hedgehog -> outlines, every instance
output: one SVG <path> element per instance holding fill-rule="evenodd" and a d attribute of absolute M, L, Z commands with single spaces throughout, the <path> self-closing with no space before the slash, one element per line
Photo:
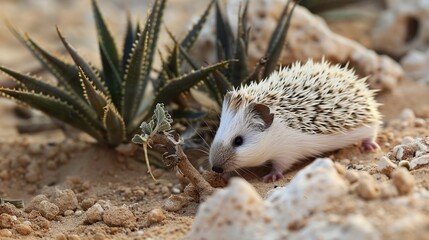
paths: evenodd
<path fill-rule="evenodd" d="M 379 147 L 375 141 L 380 123 L 381 116 L 378 110 L 379 105 L 375 100 L 375 90 L 370 90 L 366 82 L 366 78 L 359 78 L 354 71 L 340 65 L 334 65 L 324 60 L 317 62 L 310 60 L 303 64 L 298 62 L 274 72 L 267 78 L 258 83 L 254 83 L 231 90 L 225 95 L 221 113 L 220 124 L 209 150 L 209 161 L 213 171 L 224 174 L 245 167 L 253 167 L 271 163 L 272 171 L 262 178 L 264 182 L 276 181 L 282 177 L 284 172 L 300 160 L 318 156 L 324 153 L 343 148 L 356 143 L 361 143 L 360 148 L 362 152 L 375 152 Z"/>

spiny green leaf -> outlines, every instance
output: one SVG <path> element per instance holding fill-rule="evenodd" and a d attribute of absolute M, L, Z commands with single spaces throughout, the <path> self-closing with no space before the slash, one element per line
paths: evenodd
<path fill-rule="evenodd" d="M 41 93 L 29 92 L 25 90 L 19 90 L 3 88 L 0 88 L 0 90 L 3 94 L 19 101 L 27 104 L 51 116 L 67 123 L 87 133 L 96 139 L 100 142 L 104 142 L 102 137 L 102 133 L 96 130 L 89 122 L 85 117 L 70 105 L 65 102 L 53 97 L 42 94 Z"/>
<path fill-rule="evenodd" d="M 235 46 L 234 51 L 234 58 L 239 60 L 231 64 L 230 73 L 230 80 L 234 87 L 238 87 L 246 77 L 248 74 L 247 63 L 248 59 L 246 49 L 246 33 L 247 33 L 244 25 L 247 11 L 247 6 L 245 6 L 244 12 L 240 15 L 239 13 L 237 28 L 237 37 Z M 240 9 L 241 11 L 241 4 Z M 245 3 L 248 4 L 248 2 Z"/>
<path fill-rule="evenodd" d="M 219 71 L 215 71 L 213 74 L 213 78 L 215 79 L 216 84 L 219 91 L 220 96 L 222 100 L 221 103 L 222 103 L 224 95 L 229 91 L 233 89 L 233 86 L 223 74 Z"/>
<path fill-rule="evenodd" d="M 81 68 L 79 66 L 79 71 L 80 79 L 84 93 L 84 95 L 87 101 L 93 108 L 97 113 L 99 117 L 99 119 L 102 119 L 105 113 L 104 107 L 106 106 L 109 100 L 107 99 L 105 95 L 95 88 L 93 81 L 89 80 Z"/>
<path fill-rule="evenodd" d="M 232 31 L 228 21 L 227 20 L 223 14 L 220 8 L 218 0 L 216 0 L 216 31 L 217 45 L 218 61 L 220 61 L 226 59 L 231 59 L 233 56 L 233 50 L 234 40 Z"/>
<path fill-rule="evenodd" d="M 198 37 L 206 22 L 213 4 L 216 0 L 212 0 L 198 20 L 192 27 L 188 32 L 184 38 L 181 43 L 181 47 L 187 51 L 192 47 Z"/>
<path fill-rule="evenodd" d="M 127 65 L 130 58 L 131 53 L 133 44 L 135 40 L 134 36 L 135 37 L 136 36 L 134 32 L 130 15 L 128 13 L 127 18 L 126 34 L 125 36 L 123 48 L 122 65 L 122 79 L 124 79 L 125 75 L 125 69 Z"/>
<path fill-rule="evenodd" d="M 181 76 L 168 82 L 168 84 L 158 92 L 155 98 L 154 103 L 167 103 L 176 98 L 183 92 L 190 90 L 194 86 L 205 78 L 210 74 L 215 71 L 223 68 L 228 66 L 227 65 L 232 61 L 224 61 L 205 67 L 200 68 L 200 69 L 187 74 Z"/>
<path fill-rule="evenodd" d="M 95 20 L 98 38 L 100 44 L 105 51 L 105 55 L 106 54 L 108 59 L 110 59 L 112 67 L 113 67 L 115 71 L 119 73 L 120 71 L 120 66 L 118 54 L 115 42 L 105 22 L 97 4 L 97 0 L 92 0 L 92 4 L 93 12 Z"/>
<path fill-rule="evenodd" d="M 163 15 L 166 4 L 166 0 L 159 0 L 155 2 L 153 10 L 149 18 L 150 19 L 149 24 L 146 29 L 147 29 L 143 59 L 141 73 L 143 81 L 136 86 L 137 90 L 137 93 L 135 101 L 139 103 L 142 101 L 146 88 L 150 74 L 154 57 L 156 51 L 156 47 Z M 139 107 L 138 106 L 136 106 L 133 110 L 136 115 Z"/>
<path fill-rule="evenodd" d="M 216 85 L 216 81 L 213 77 L 209 76 L 205 78 L 204 77 L 203 81 L 207 87 L 212 97 L 221 105 L 222 103 L 222 96 L 218 93 L 220 93 L 219 90 Z M 179 49 L 181 53 L 186 61 L 192 68 L 194 70 L 196 70 L 200 68 L 200 67 L 185 50 L 182 49 L 184 48 L 179 47 Z"/>
<path fill-rule="evenodd" d="M 50 84 L 44 82 L 31 76 L 22 74 L 2 66 L 0 66 L 0 70 L 4 72 L 10 76 L 15 80 L 28 91 L 34 91 L 46 95 L 50 95 L 63 101 L 69 104 L 74 107 L 77 111 L 81 112 L 94 126 L 98 126 L 97 118 L 96 114 L 93 109 L 89 107 L 86 103 L 78 100 L 67 92 L 57 87 Z"/>
<path fill-rule="evenodd" d="M 94 70 L 92 66 L 83 59 L 65 39 L 58 28 L 57 27 L 57 32 L 63 44 L 67 50 L 77 66 L 81 68 L 87 77 L 93 81 L 95 86 L 106 95 L 108 96 L 110 95 L 107 90 L 104 86 L 101 80 Z"/>
<path fill-rule="evenodd" d="M 290 12 L 289 10 L 289 5 L 292 0 L 289 0 L 284 9 L 275 30 L 272 35 L 269 44 L 266 55 L 268 59 L 265 68 L 263 78 L 270 76 L 268 75 L 273 72 L 277 66 L 278 61 L 285 43 L 287 33 L 290 25 L 291 17 L 296 6 L 298 2 L 293 2 Z"/>
<path fill-rule="evenodd" d="M 125 124 L 121 116 L 112 103 L 108 103 L 104 108 L 103 126 L 104 125 L 105 126 L 107 133 L 108 143 L 113 146 L 116 146 L 123 142 L 123 141 L 125 137 Z"/>
<path fill-rule="evenodd" d="M 136 112 L 131 111 L 136 108 L 134 105 L 139 105 L 135 97 L 137 94 L 137 90 L 136 88 L 139 82 L 143 81 L 140 74 L 142 62 L 143 53 L 144 35 L 140 33 L 139 37 L 132 50 L 130 61 L 127 67 L 123 84 L 123 96 L 122 111 L 124 118 L 125 123 L 128 125 Z"/>
<path fill-rule="evenodd" d="M 36 43 L 26 34 L 25 35 L 21 33 L 13 26 L 9 23 L 7 23 L 8 27 L 21 42 L 26 45 L 33 55 L 56 77 L 61 85 L 65 87 L 65 89 L 75 94 L 83 100 L 83 96 L 82 91 L 79 80 L 77 67 L 65 62 L 59 58 L 54 56 L 42 48 Z"/>
<path fill-rule="evenodd" d="M 113 102 L 116 106 L 121 107 L 122 95 L 122 89 L 121 78 L 120 74 L 115 68 L 113 65 L 112 60 L 110 59 L 108 54 L 103 45 L 100 45 L 100 52 L 102 60 L 103 70 L 103 76 L 110 93 Z"/>

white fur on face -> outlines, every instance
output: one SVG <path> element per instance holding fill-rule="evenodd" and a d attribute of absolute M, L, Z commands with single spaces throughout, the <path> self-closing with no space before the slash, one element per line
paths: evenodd
<path fill-rule="evenodd" d="M 261 119 L 253 118 L 248 109 L 242 107 L 236 110 L 231 110 L 224 104 L 221 117 L 220 125 L 210 149 L 210 163 L 213 165 L 221 164 L 225 171 L 230 171 L 238 168 L 256 166 L 261 165 L 268 160 L 264 152 L 265 147 L 264 144 L 266 137 L 266 132 L 257 127 L 264 124 Z M 243 139 L 243 145 L 235 147 L 233 145 L 233 141 L 237 136 L 241 136 Z M 233 159 L 217 159 L 223 156 L 233 156 Z M 233 151 L 230 153 L 225 151 Z"/>

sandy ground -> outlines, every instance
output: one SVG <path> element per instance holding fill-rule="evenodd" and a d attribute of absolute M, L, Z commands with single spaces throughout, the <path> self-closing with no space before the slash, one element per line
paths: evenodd
<path fill-rule="evenodd" d="M 24 236 L 13 231 L 11 238 L 35 239 L 39 238 L 54 239 L 130 239 L 182 239 L 189 230 L 199 203 L 187 200 L 185 206 L 174 212 L 163 210 L 166 218 L 159 223 L 151 223 L 148 219 L 151 210 L 163 207 L 168 196 L 183 191 L 185 183 L 176 177 L 176 171 L 160 169 L 154 170 L 160 181 L 155 182 L 146 174 L 147 168 L 135 159 L 123 156 L 112 150 L 99 147 L 84 137 L 77 140 L 68 140 L 60 130 L 51 130 L 36 134 L 17 134 L 16 125 L 47 119 L 37 113 L 31 120 L 20 119 L 15 113 L 16 105 L 8 100 L 0 99 L 0 193 L 0 197 L 24 199 L 27 207 L 35 196 L 42 193 L 49 196 L 57 189 L 72 189 L 78 202 L 77 208 L 70 213 L 57 215 L 44 226 L 39 218 L 30 212 L 17 216 L 20 222 L 30 221 L 35 226 L 30 235 Z M 356 145 L 333 153 L 330 157 L 347 167 L 374 174 L 378 159 L 389 151 L 405 137 L 421 137 L 429 135 L 428 123 L 429 115 L 429 86 L 420 85 L 405 79 L 393 92 L 380 94 L 377 98 L 383 105 L 380 110 L 384 116 L 384 123 L 377 141 L 382 149 L 375 154 L 361 154 Z M 97 64 L 96 42 L 88 1 L 62 1 L 45 0 L 41 1 L 1 1 L 0 6 L 0 17 L 7 17 L 21 28 L 30 32 L 32 36 L 50 49 L 64 52 L 55 37 L 54 24 L 60 25 L 72 43 L 88 58 Z M 24 71 L 40 72 L 40 68 L 25 50 L 0 23 L 0 63 Z M 86 217 L 84 213 L 87 203 L 96 203 L 105 206 L 128 206 L 137 219 L 131 226 L 109 226 L 101 221 L 91 224 L 85 222 Z M 253 174 L 242 174 L 257 190 L 262 196 L 273 187 L 285 185 L 307 161 L 286 174 L 282 180 L 272 183 L 261 183 L 261 177 L 266 169 L 252 169 Z M 125 6 L 118 1 L 103 1 L 103 10 L 110 16 L 115 16 L 108 20 L 115 33 L 122 34 L 121 27 L 125 21 Z M 402 123 L 401 113 L 404 108 L 411 108 L 417 117 L 426 119 L 426 126 L 416 126 Z M 177 6 L 182 10 L 188 1 L 171 1 L 167 19 L 178 17 L 184 27 L 189 16 L 170 10 Z M 419 187 L 429 188 L 429 168 L 425 167 L 412 172 L 416 179 Z M 147 1 L 128 1 L 133 13 L 143 16 L 145 7 Z M 335 29 L 342 31 L 347 30 L 337 25 Z M 172 28 L 179 34 L 181 29 Z"/>

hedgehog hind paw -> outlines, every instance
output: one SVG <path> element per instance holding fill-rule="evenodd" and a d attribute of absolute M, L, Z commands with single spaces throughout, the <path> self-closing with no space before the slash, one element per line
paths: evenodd
<path fill-rule="evenodd" d="M 267 183 L 272 182 L 274 182 L 282 178 L 283 176 L 283 171 L 273 168 L 270 173 L 269 173 L 263 177 L 263 182 Z"/>
<path fill-rule="evenodd" d="M 364 139 L 366 140 L 363 140 L 361 145 L 360 147 L 360 151 L 363 153 L 370 153 L 375 152 L 380 148 L 378 144 L 373 140 L 369 139 Z"/>

